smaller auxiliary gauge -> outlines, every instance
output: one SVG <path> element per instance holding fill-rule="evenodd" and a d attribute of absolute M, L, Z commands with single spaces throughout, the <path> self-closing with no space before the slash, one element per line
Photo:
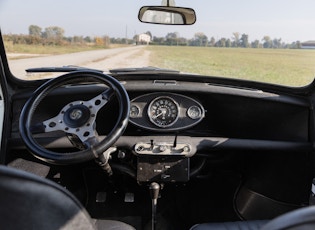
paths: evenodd
<path fill-rule="evenodd" d="M 170 97 L 166 96 L 161 96 L 163 97 L 158 97 L 153 100 L 149 105 L 148 110 L 148 115 L 151 122 L 155 125 L 162 128 L 169 127 L 171 126 L 177 121 L 179 113 L 179 107 L 177 103 Z"/>
<path fill-rule="evenodd" d="M 192 119 L 194 120 L 197 119 L 201 118 L 203 114 L 201 108 L 197 106 L 191 106 L 187 111 L 187 116 Z"/>
<path fill-rule="evenodd" d="M 139 116 L 140 115 L 140 111 L 139 107 L 135 105 L 131 105 L 130 110 L 130 117 L 135 118 Z"/>

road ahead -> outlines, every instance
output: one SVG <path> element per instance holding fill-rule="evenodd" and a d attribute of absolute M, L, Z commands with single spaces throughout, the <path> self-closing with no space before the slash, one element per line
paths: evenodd
<path fill-rule="evenodd" d="M 15 60 L 9 60 L 10 69 L 13 74 L 18 77 L 24 79 L 36 78 L 36 75 L 32 76 L 26 75 L 25 69 L 31 68 L 42 67 L 59 67 L 69 65 L 83 66 L 85 67 L 98 69 L 106 71 L 110 69 L 118 68 L 139 67 L 149 66 L 149 58 L 150 52 L 145 49 L 145 46 L 133 46 L 131 47 L 117 48 L 100 50 L 81 52 L 68 54 L 47 56 L 36 57 L 26 58 Z M 43 77 L 50 77 L 52 76 L 44 73 Z M 57 74 L 60 75 L 61 73 Z"/>

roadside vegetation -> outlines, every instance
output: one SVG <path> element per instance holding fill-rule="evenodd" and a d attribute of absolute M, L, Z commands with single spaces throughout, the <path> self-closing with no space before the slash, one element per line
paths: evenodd
<path fill-rule="evenodd" d="M 179 46 L 215 47 L 222 48 L 236 48 L 281 49 L 299 49 L 303 46 L 308 46 L 310 41 L 306 42 L 295 41 L 291 43 L 284 43 L 281 38 L 272 38 L 268 35 L 264 36 L 259 40 L 250 41 L 248 34 L 236 32 L 232 33 L 230 38 L 223 37 L 219 39 L 215 39 L 213 36 L 209 38 L 202 32 L 198 32 L 194 34 L 193 38 L 182 38 L 178 32 L 169 32 L 163 37 L 153 36 L 150 31 L 140 34 L 135 35 L 132 39 L 128 38 L 119 38 L 109 37 L 108 35 L 91 37 L 92 36 L 65 36 L 65 31 L 62 27 L 54 26 L 45 27 L 44 29 L 37 25 L 30 25 L 28 28 L 28 34 L 7 34 L 3 35 L 8 53 L 9 52 L 20 52 L 25 53 L 30 52 L 56 54 L 53 52 L 61 53 L 83 51 L 92 49 L 107 48 L 111 47 L 112 45 L 145 44 L 156 45 Z M 311 45 L 315 45 L 314 41 Z"/>
<path fill-rule="evenodd" d="M 99 49 L 103 49 L 119 47 L 127 45 L 133 42 L 132 40 L 129 40 L 117 38 L 111 38 L 108 36 L 98 36 L 94 37 L 86 36 L 65 36 L 65 32 L 63 28 L 56 26 L 51 26 L 44 29 L 36 25 L 30 25 L 28 29 L 30 33 L 26 34 L 4 34 L 3 37 L 6 50 L 9 53 L 31 54 L 50 55 L 78 52 Z M 19 57 L 15 56 L 11 59 L 18 59 Z M 26 57 L 21 55 L 20 57 Z"/>
<path fill-rule="evenodd" d="M 58 45 L 52 46 L 38 45 L 32 44 L 34 45 L 20 44 L 14 44 L 11 42 L 6 42 L 5 45 L 6 51 L 9 53 L 16 53 L 21 54 L 20 57 L 23 57 L 22 53 L 23 55 L 24 53 L 26 57 L 28 53 L 29 54 L 48 55 L 53 55 L 69 53 L 85 51 L 97 49 L 99 49 L 99 47 L 91 46 L 80 46 L 76 45 L 68 46 L 62 46 Z M 17 59 L 18 56 L 15 57 L 10 59 Z"/>

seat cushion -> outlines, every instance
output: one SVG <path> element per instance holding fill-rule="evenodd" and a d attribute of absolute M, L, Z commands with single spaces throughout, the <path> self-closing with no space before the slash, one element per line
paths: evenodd
<path fill-rule="evenodd" d="M 107 220 L 97 219 L 95 222 L 95 224 L 98 230 L 135 230 L 135 228 L 125 223 L 119 221 L 111 220 Z"/>

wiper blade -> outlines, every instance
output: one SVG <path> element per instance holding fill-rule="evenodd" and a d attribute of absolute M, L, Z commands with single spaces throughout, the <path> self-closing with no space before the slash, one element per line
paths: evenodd
<path fill-rule="evenodd" d="M 113 69 L 108 72 L 113 73 L 124 73 L 141 72 L 152 72 L 161 73 L 159 72 L 168 73 L 178 73 L 181 71 L 169 69 L 166 69 L 155 67 L 148 66 L 150 67 L 133 68 L 123 68 Z"/>
<path fill-rule="evenodd" d="M 84 67 L 77 66 L 73 66 L 69 65 L 71 66 L 53 67 L 47 67 L 31 68 L 24 70 L 28 73 L 34 73 L 51 72 L 70 72 L 82 70 L 94 71 L 99 72 L 105 72 L 101 70 L 88 68 Z"/>

